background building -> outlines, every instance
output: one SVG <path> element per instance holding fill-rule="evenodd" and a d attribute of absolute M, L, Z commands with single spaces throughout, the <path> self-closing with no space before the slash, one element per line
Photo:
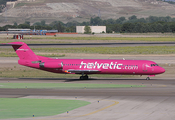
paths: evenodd
<path fill-rule="evenodd" d="M 93 32 L 96 33 L 102 33 L 102 32 L 106 33 L 106 26 L 90 26 L 92 34 Z M 76 26 L 76 33 L 84 33 L 84 30 L 85 26 Z"/>

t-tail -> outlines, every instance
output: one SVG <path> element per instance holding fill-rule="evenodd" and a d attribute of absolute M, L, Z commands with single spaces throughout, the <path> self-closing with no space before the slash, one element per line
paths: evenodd
<path fill-rule="evenodd" d="M 32 65 L 29 63 L 33 62 L 37 63 L 38 61 L 38 64 L 40 60 L 45 59 L 50 59 L 50 58 L 39 56 L 34 53 L 29 47 L 26 43 L 22 42 L 12 42 L 10 43 L 6 43 L 3 45 L 8 45 L 12 46 L 19 58 L 18 63 L 21 65 L 32 67 L 35 67 L 36 69 L 36 65 Z"/>
<path fill-rule="evenodd" d="M 39 59 L 37 55 L 30 49 L 26 43 L 22 42 L 10 42 L 12 43 L 7 43 L 7 44 L 12 46 L 18 56 L 20 60 L 38 60 Z"/>

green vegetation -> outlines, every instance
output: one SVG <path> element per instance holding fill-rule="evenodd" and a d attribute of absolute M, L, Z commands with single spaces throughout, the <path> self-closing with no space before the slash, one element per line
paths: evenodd
<path fill-rule="evenodd" d="M 90 26 L 85 26 L 84 30 L 85 32 L 83 33 L 87 34 L 91 34 L 91 30 Z"/>
<path fill-rule="evenodd" d="M 17 54 L 15 53 L 9 53 L 5 52 L 7 53 L 3 52 L 0 52 L 0 57 L 17 57 Z"/>
<path fill-rule="evenodd" d="M 175 41 L 175 37 L 174 36 L 170 37 L 93 37 L 95 36 L 89 37 L 61 37 L 45 36 L 32 36 L 32 39 L 30 39 L 30 36 L 25 36 L 24 39 L 25 40 L 21 40 L 19 41 L 24 42 L 28 44 L 50 44 L 48 43 L 52 44 L 65 43 L 72 43 L 71 40 L 82 40 L 83 43 L 83 40 L 107 40 L 105 41 L 112 40 L 116 40 L 116 42 L 126 41 L 130 42 L 135 41 L 143 41 L 160 42 L 171 42 Z M 0 43 L 7 43 L 7 42 L 6 38 L 1 38 Z M 8 43 L 11 42 L 15 42 L 18 41 L 11 38 L 9 38 Z M 66 42 L 63 40 L 70 40 L 70 42 Z"/>
<path fill-rule="evenodd" d="M 142 85 L 135 85 L 119 84 L 90 84 L 86 83 L 88 84 L 80 83 L 0 83 L 0 88 L 11 88 L 26 89 L 30 88 L 45 89 L 86 89 L 84 88 L 89 89 L 105 88 L 118 88 L 122 87 L 123 89 L 123 87 L 127 88 L 132 86 L 133 87 L 146 87 Z"/>
<path fill-rule="evenodd" d="M 51 116 L 63 113 L 77 108 L 90 104 L 90 102 L 83 101 L 77 100 L 66 100 L 48 99 L 35 99 L 17 98 L 0 98 L 0 119 L 20 118 L 32 118 L 33 116 L 36 117 Z"/>
<path fill-rule="evenodd" d="M 19 3 L 15 5 L 15 7 L 19 7 L 29 4 L 27 3 Z"/>
<path fill-rule="evenodd" d="M 136 46 L 134 47 L 90 47 L 74 48 L 65 48 L 67 49 L 63 48 L 36 48 L 32 49 L 35 51 L 46 52 L 52 52 L 69 53 L 90 53 L 107 54 L 174 54 L 175 52 L 175 46 Z"/>
<path fill-rule="evenodd" d="M 63 40 L 116 40 L 120 41 L 124 40 L 129 41 L 175 41 L 175 37 L 45 37 L 47 38 L 40 38 L 42 39 L 48 39 Z M 33 39 L 38 39 L 36 38 L 34 37 Z M 39 39 L 40 39 L 39 37 L 38 40 Z"/>
<path fill-rule="evenodd" d="M 66 54 L 60 55 L 56 54 L 59 53 L 78 53 L 99 54 L 174 54 L 175 52 L 175 46 L 135 46 L 133 47 L 90 47 L 72 48 L 38 48 L 32 48 L 32 50 L 38 55 L 52 57 L 64 57 L 65 55 Z M 0 57 L 15 57 L 17 56 L 13 49 L 9 48 L 0 48 Z M 37 54 L 38 53 L 44 53 L 42 54 Z M 53 54 L 50 54 L 51 53 Z"/>
<path fill-rule="evenodd" d="M 58 32 L 76 32 L 76 26 L 102 26 L 100 25 L 106 26 L 106 32 L 109 33 L 115 32 L 118 33 L 155 33 L 153 32 L 162 33 L 167 33 L 171 32 L 174 33 L 175 31 L 175 18 L 171 18 L 170 16 L 162 17 L 150 16 L 147 18 L 136 18 L 138 17 L 134 15 L 127 18 L 129 19 L 124 18 L 126 17 L 121 17 L 115 20 L 113 19 L 102 20 L 102 19 L 98 17 L 92 18 L 91 17 L 89 21 L 80 23 L 76 21 L 68 22 L 69 23 L 64 23 L 60 21 L 53 21 L 53 22 L 49 24 L 44 24 L 46 23 L 43 19 L 41 22 L 37 22 L 32 25 L 30 25 L 30 22 L 26 22 L 22 24 L 17 25 L 16 21 L 15 23 L 14 21 L 14 25 L 6 25 L 2 27 L 0 27 L 0 31 L 4 31 L 8 29 L 9 28 L 27 28 L 34 29 L 34 25 L 36 30 L 44 29 L 51 30 L 58 30 Z M 26 3 L 20 3 L 19 6 L 24 4 Z"/>
<path fill-rule="evenodd" d="M 16 53 L 14 52 L 9 53 L 5 52 L 0 52 L 0 57 L 18 57 Z M 46 54 L 36 54 L 38 55 L 46 57 L 65 57 L 65 54 L 60 55 L 56 53 L 49 54 L 45 53 Z"/>
<path fill-rule="evenodd" d="M 67 49 L 63 48 L 35 48 L 32 50 L 37 51 L 43 52 L 41 51 L 48 52 L 53 52 L 70 53 L 90 53 L 107 54 L 171 54 L 175 53 L 175 46 L 137 46 L 133 47 L 91 47 L 75 48 L 65 48 Z"/>
<path fill-rule="evenodd" d="M 57 44 L 66 43 L 70 43 L 72 42 L 59 41 L 55 41 L 58 39 L 55 38 L 54 40 L 54 37 L 39 37 L 41 38 L 37 37 L 33 37 L 32 39 L 38 39 L 35 41 L 36 40 L 31 40 L 29 36 L 25 36 L 24 40 L 20 40 L 20 42 L 24 42 L 28 44 L 50 44 L 48 43 L 53 44 Z M 7 43 L 13 42 L 17 42 L 17 40 L 12 39 L 8 38 L 11 40 L 6 41 L 8 40 L 0 40 L 0 44 L 2 43 L 6 43 L 9 42 Z M 44 39 L 49 39 L 51 40 L 43 41 L 41 40 Z"/>

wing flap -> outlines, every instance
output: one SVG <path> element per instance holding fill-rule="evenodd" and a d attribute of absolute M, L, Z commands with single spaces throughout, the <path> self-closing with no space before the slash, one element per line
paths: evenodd
<path fill-rule="evenodd" d="M 92 74 L 100 72 L 99 70 L 80 70 L 68 69 L 70 70 L 66 70 L 63 72 L 69 73 L 82 74 L 82 73 L 87 74 Z"/>

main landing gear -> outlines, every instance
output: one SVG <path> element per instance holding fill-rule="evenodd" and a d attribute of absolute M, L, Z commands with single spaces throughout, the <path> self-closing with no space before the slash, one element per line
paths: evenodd
<path fill-rule="evenodd" d="M 87 80 L 88 79 L 88 75 L 86 74 L 85 76 L 81 75 L 83 76 L 80 76 L 80 80 Z"/>

